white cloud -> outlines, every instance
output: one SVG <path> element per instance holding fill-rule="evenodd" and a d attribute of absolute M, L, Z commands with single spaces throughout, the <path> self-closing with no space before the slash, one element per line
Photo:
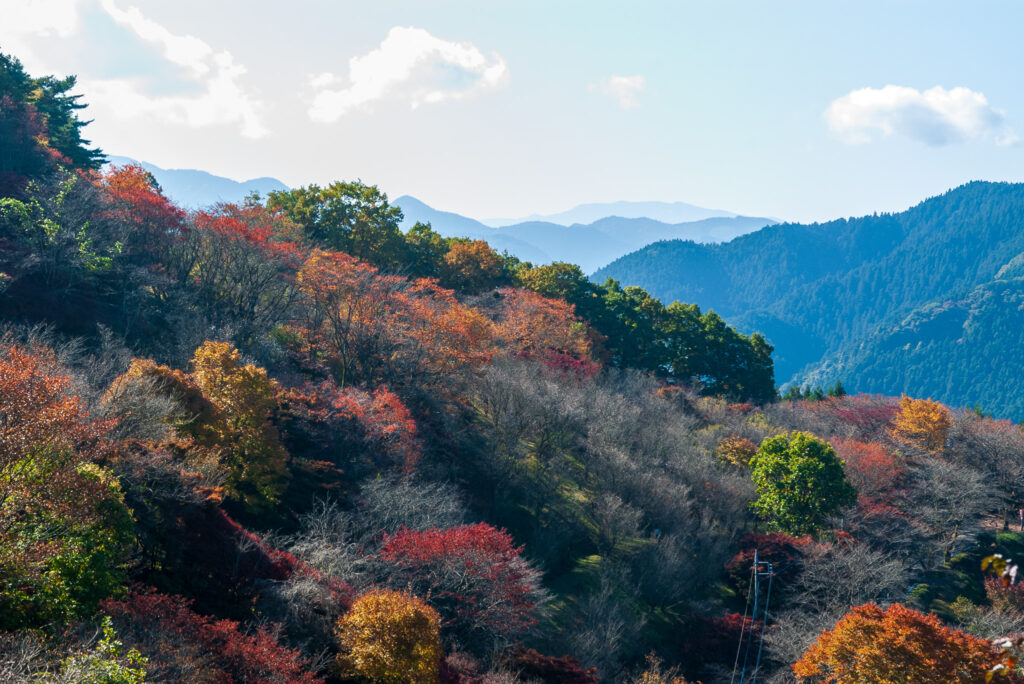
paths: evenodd
<path fill-rule="evenodd" d="M 228 51 L 217 52 L 203 40 L 189 35 L 175 35 L 159 24 L 147 18 L 134 6 L 122 11 L 112 0 L 101 0 L 101 6 L 116 22 L 130 30 L 141 39 L 159 47 L 165 59 L 186 70 L 188 78 L 200 85 L 198 94 L 156 96 L 148 94 L 139 79 L 110 79 L 82 80 L 82 86 L 90 101 L 110 108 L 114 115 L 123 118 L 154 116 L 163 121 L 195 127 L 202 127 L 220 124 L 237 124 L 245 137 L 260 138 L 268 133 L 259 113 L 263 104 L 247 92 L 240 82 L 240 77 L 247 72 L 244 66 L 236 63 Z"/>
<path fill-rule="evenodd" d="M 0 30 L 4 35 L 13 34 L 66 37 L 72 33 L 78 25 L 77 0 L 1 0 L 0 5 Z"/>
<path fill-rule="evenodd" d="M 45 62 L 36 51 L 33 44 L 38 38 L 66 38 L 76 31 L 79 23 L 78 8 L 79 0 L 0 0 L 0 48 L 4 53 L 18 57 L 30 72 L 45 70 Z"/>
<path fill-rule="evenodd" d="M 505 60 L 495 52 L 488 57 L 472 44 L 447 41 L 436 37 L 422 29 L 410 27 L 393 27 L 378 47 L 365 55 L 351 58 L 348 64 L 348 86 L 334 89 L 329 87 L 341 80 L 332 73 L 324 73 L 311 77 L 308 84 L 316 91 L 309 112 L 310 119 L 322 122 L 334 122 L 353 109 L 387 98 L 408 101 L 414 109 L 423 104 L 462 98 L 501 85 L 507 77 L 508 71 Z"/>
<path fill-rule="evenodd" d="M 623 109 L 635 108 L 640 105 L 635 96 L 645 89 L 646 83 L 643 75 L 625 76 L 613 75 L 599 83 L 590 85 L 589 90 L 616 99 Z"/>
<path fill-rule="evenodd" d="M 888 85 L 880 89 L 866 88 L 853 91 L 833 101 L 825 113 L 830 129 L 846 142 L 863 143 L 871 140 L 875 134 L 904 136 L 934 146 L 967 141 L 992 141 L 1000 145 L 1013 144 L 1019 139 L 1006 123 L 1004 113 L 992 107 L 984 95 L 964 87 L 956 87 L 949 90 L 937 86 L 922 92 L 910 87 Z"/>
<path fill-rule="evenodd" d="M 119 24 L 128 28 L 143 40 L 160 46 L 166 59 L 175 64 L 186 68 L 198 77 L 210 72 L 209 60 L 213 55 L 213 49 L 201 39 L 189 35 L 183 36 L 175 35 L 159 24 L 147 18 L 134 6 L 122 11 L 112 0 L 100 0 L 101 7 Z"/>

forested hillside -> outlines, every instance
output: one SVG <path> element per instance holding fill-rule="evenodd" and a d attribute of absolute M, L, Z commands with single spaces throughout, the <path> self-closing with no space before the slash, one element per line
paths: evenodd
<path fill-rule="evenodd" d="M 949 302 L 971 297 L 973 289 L 993 282 L 1002 269 L 1024 251 L 1024 184 L 974 182 L 897 214 L 872 216 L 811 225 L 776 225 L 718 246 L 674 242 L 658 243 L 618 261 L 594 275 L 644 287 L 665 301 L 691 301 L 719 313 L 741 328 L 761 331 L 775 347 L 779 381 L 842 380 L 848 388 L 867 391 L 910 392 L 962 405 L 981 400 L 1000 415 L 1019 418 L 1023 397 L 1011 373 L 982 373 L 996 384 L 965 372 L 955 376 L 969 382 L 954 382 L 946 370 L 961 366 L 963 358 L 976 357 L 989 368 L 1011 369 L 1016 362 L 1015 303 L 987 297 L 986 311 L 1007 324 L 987 328 L 993 335 L 954 335 L 965 344 L 935 346 L 927 333 L 918 339 L 906 317 L 921 307 L 949 309 Z M 885 347 L 896 339 L 922 353 L 904 364 Z M 1000 281 L 1003 288 L 1015 278 L 1005 271 Z M 1007 401 L 989 403 L 1000 396 Z"/>
<path fill-rule="evenodd" d="M 769 344 L 690 304 L 663 305 L 643 289 L 595 284 L 570 264 L 532 265 L 498 254 L 484 242 L 442 237 L 425 224 L 400 231 L 401 213 L 375 185 L 337 181 L 187 213 L 169 201 L 145 169 L 130 165 L 97 172 L 103 157 L 83 139 L 69 80 L 33 79 L 13 57 L 0 58 L 0 139 L 4 139 L 0 222 L 0 681 L 123 684 L 144 682 L 301 683 L 719 682 L 755 673 L 760 681 L 1018 682 L 1024 598 L 1013 561 L 1024 549 L 1024 535 L 1014 531 L 1024 489 L 1024 433 L 1017 425 L 920 399 L 845 394 L 838 385 L 818 401 L 778 401 Z"/>

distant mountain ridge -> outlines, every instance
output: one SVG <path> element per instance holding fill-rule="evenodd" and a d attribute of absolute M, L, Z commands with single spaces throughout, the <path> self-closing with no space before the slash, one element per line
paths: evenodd
<path fill-rule="evenodd" d="M 480 221 L 449 212 L 437 210 L 413 197 L 403 195 L 392 202 L 402 209 L 405 218 L 402 226 L 407 229 L 417 222 L 430 223 L 437 232 L 447 237 L 462 237 L 485 240 L 498 251 L 507 251 L 523 260 L 539 263 L 562 261 L 578 264 L 585 272 L 589 273 L 621 256 L 654 242 L 667 239 L 685 239 L 706 243 L 727 241 L 773 223 L 772 219 L 731 215 L 708 217 L 693 221 L 671 224 L 645 217 L 627 218 L 616 216 L 603 216 L 587 224 L 578 223 L 567 226 L 545 221 L 530 221 L 494 228 Z M 615 206 L 620 203 L 615 204 L 593 206 Z M 662 204 L 658 203 L 631 203 L 636 204 Z"/>
<path fill-rule="evenodd" d="M 238 181 L 193 169 L 165 169 L 150 163 L 136 160 L 128 157 L 108 155 L 108 163 L 116 165 L 137 164 L 153 175 L 163 190 L 165 195 L 181 207 L 189 209 L 198 209 L 208 207 L 221 202 L 234 203 L 241 202 L 245 197 L 254 192 L 264 195 L 272 191 L 288 190 L 287 186 L 276 178 L 264 177 Z"/>
<path fill-rule="evenodd" d="M 640 285 L 664 300 L 692 302 L 714 310 L 744 331 L 761 331 L 775 346 L 776 380 L 825 383 L 838 379 L 850 390 L 926 396 L 957 405 L 978 403 L 1006 417 L 1024 418 L 1024 391 L 1016 380 L 1024 373 L 1020 351 L 1024 330 L 1024 184 L 972 182 L 902 212 L 805 225 L 777 224 L 717 246 L 675 241 L 655 243 L 619 259 L 594 273 L 597 280 L 612 277 L 627 285 Z"/>
<path fill-rule="evenodd" d="M 577 224 L 590 224 L 608 217 L 633 218 L 646 218 L 669 224 L 687 223 L 709 218 L 733 218 L 739 215 L 731 212 L 705 208 L 683 202 L 627 201 L 583 204 L 566 211 L 547 215 L 534 214 L 527 217 L 515 219 L 486 219 L 481 222 L 492 227 L 500 227 L 523 223 L 536 222 L 552 223 L 565 226 Z"/>

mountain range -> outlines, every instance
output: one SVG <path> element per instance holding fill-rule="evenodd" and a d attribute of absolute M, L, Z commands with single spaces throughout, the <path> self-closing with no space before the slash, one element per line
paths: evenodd
<path fill-rule="evenodd" d="M 639 285 L 665 301 L 680 300 L 714 310 L 744 331 L 762 331 L 775 347 L 776 379 L 785 382 L 824 384 L 840 379 L 848 390 L 928 396 L 954 405 L 976 405 L 1003 417 L 1024 418 L 1024 390 L 1018 381 L 1024 374 L 1024 190 L 1024 184 L 972 182 L 899 213 L 875 215 L 810 225 L 777 224 L 720 245 L 704 245 L 678 240 L 655 243 L 619 259 L 594 273 L 594 279 L 614 278 L 626 285 Z"/>
<path fill-rule="evenodd" d="M 439 211 L 410 196 L 402 196 L 392 202 L 402 209 L 404 216 L 403 227 L 407 229 L 417 222 L 430 223 L 434 230 L 446 237 L 461 237 L 486 240 L 492 247 L 536 264 L 563 261 L 578 264 L 587 274 L 620 257 L 657 241 L 683 239 L 703 243 L 723 242 L 774 223 L 774 219 L 742 216 L 706 209 L 683 203 L 618 203 L 583 205 L 555 217 L 581 216 L 597 218 L 589 223 L 560 224 L 554 221 L 529 220 L 496 227 L 450 212 Z M 678 223 L 668 223 L 648 217 L 601 216 L 603 211 L 647 211 L 659 216 L 721 214 Z"/>
<path fill-rule="evenodd" d="M 404 213 L 403 228 L 408 229 L 417 222 L 429 223 L 443 236 L 486 240 L 492 247 L 536 264 L 564 261 L 577 264 L 588 273 L 624 255 L 657 241 L 677 238 L 705 242 L 722 242 L 775 222 L 771 219 L 740 216 L 726 211 L 707 209 L 682 202 L 617 202 L 584 204 L 561 213 L 545 216 L 533 215 L 524 219 L 494 219 L 486 222 L 435 209 L 407 194 L 393 201 Z M 201 209 L 221 202 L 238 203 L 254 192 L 261 194 L 289 189 L 281 180 L 267 177 L 238 181 L 195 169 L 167 169 L 125 156 L 108 156 L 108 164 L 138 164 L 151 173 L 167 196 L 184 209 Z"/>
<path fill-rule="evenodd" d="M 244 181 L 237 181 L 200 170 L 190 169 L 165 169 L 150 163 L 122 156 L 108 155 L 108 163 L 114 165 L 137 164 L 154 176 L 166 196 L 183 208 L 192 209 L 204 208 L 221 202 L 236 203 L 243 201 L 245 197 L 254 192 L 264 195 L 272 191 L 287 190 L 287 186 L 277 179 L 268 177 L 256 178 Z"/>
<path fill-rule="evenodd" d="M 737 217 L 736 213 L 705 208 L 683 202 L 641 202 L 619 201 L 614 202 L 582 204 L 564 212 L 546 215 L 534 214 L 524 218 L 512 219 L 486 219 L 481 222 L 492 227 L 502 227 L 518 223 L 535 222 L 553 223 L 565 226 L 576 224 L 588 224 L 610 216 L 625 218 L 646 218 L 670 224 L 691 222 L 709 218 L 722 218 Z"/>

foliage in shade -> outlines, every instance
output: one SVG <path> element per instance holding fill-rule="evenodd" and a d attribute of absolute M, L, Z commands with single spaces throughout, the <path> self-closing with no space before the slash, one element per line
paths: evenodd
<path fill-rule="evenodd" d="M 328 454 L 338 468 L 361 474 L 378 474 L 382 471 L 394 469 L 410 474 L 422 454 L 422 449 L 415 422 L 409 410 L 395 393 L 382 386 L 371 392 L 351 386 L 343 388 L 330 379 L 316 385 L 308 383 L 304 386 L 283 391 L 280 396 L 281 407 L 276 417 L 292 455 L 322 458 Z"/>
<path fill-rule="evenodd" d="M 521 677 L 537 680 L 546 684 L 596 684 L 599 680 L 596 668 L 585 669 L 577 659 L 567 656 L 559 657 L 544 655 L 535 650 L 520 646 L 515 648 L 507 655 L 505 659 L 509 666 L 519 673 Z"/>
<path fill-rule="evenodd" d="M 281 645 L 274 633 L 266 628 L 260 628 L 248 633 L 237 621 L 217 619 L 195 613 L 188 601 L 180 597 L 161 594 L 149 588 L 135 587 L 124 600 L 107 600 L 102 607 L 112 618 L 123 640 L 147 658 L 147 675 L 153 681 L 174 681 L 201 684 L 249 683 L 256 684 L 315 684 L 323 680 L 307 670 L 307 663 L 301 652 Z"/>
<path fill-rule="evenodd" d="M 67 94 L 76 86 L 76 76 L 61 78 L 50 76 L 35 78 L 28 76 L 18 59 L 0 53 L 0 138 L 4 143 L 0 156 L 0 196 L 12 195 L 22 191 L 29 180 L 41 178 L 60 164 L 76 169 L 91 170 L 98 169 L 104 158 L 100 150 L 87 148 L 89 142 L 81 137 L 82 128 L 88 123 L 79 120 L 77 112 L 86 107 L 78 101 L 82 96 Z"/>

